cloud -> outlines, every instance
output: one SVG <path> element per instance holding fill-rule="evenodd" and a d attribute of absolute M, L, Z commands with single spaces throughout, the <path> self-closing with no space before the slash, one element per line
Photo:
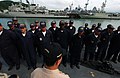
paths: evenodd
<path fill-rule="evenodd" d="M 62 9 L 62 10 L 67 7 L 69 7 L 69 6 L 72 2 L 74 4 L 73 7 L 73 8 L 78 6 L 79 4 L 83 9 L 85 6 L 85 2 L 86 4 L 87 0 L 34 0 L 34 1 L 35 3 L 40 5 L 41 6 L 45 6 L 49 9 Z M 110 11 L 114 12 L 115 11 L 120 12 L 119 7 L 120 9 L 120 0 L 107 0 L 107 4 L 105 9 L 106 11 Z M 106 0 L 89 0 L 88 10 L 89 9 L 91 9 L 96 6 L 97 8 L 101 8 L 102 3 Z M 22 1 L 26 3 L 26 0 L 24 0 Z M 30 2 L 30 4 L 33 0 L 29 0 Z M 12 0 L 15 1 L 21 1 L 19 0 Z"/>

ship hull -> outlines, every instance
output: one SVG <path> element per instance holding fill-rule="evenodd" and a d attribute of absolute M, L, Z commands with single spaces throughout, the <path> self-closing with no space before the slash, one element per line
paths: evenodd
<path fill-rule="evenodd" d="M 15 17 L 20 18 L 68 18 L 70 17 L 66 15 L 64 16 L 60 15 L 46 14 L 31 14 L 19 13 L 21 12 L 15 13 L 16 12 L 7 14 L 3 13 L 0 13 L 0 18 L 11 18 Z"/>
<path fill-rule="evenodd" d="M 109 16 L 109 14 L 105 13 L 97 13 L 94 15 L 83 15 L 79 14 L 80 18 L 87 19 L 113 19 L 120 20 L 120 16 Z"/>

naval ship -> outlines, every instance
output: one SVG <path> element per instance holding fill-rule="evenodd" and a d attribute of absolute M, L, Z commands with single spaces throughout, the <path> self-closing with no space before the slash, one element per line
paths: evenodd
<path fill-rule="evenodd" d="M 89 0 L 87 0 L 86 4 L 85 2 L 85 6 L 86 7 L 82 8 L 79 6 L 74 9 L 72 9 L 73 3 L 71 5 L 70 4 L 68 9 L 68 7 L 66 8 L 62 11 L 55 11 L 53 12 L 52 10 L 52 12 L 49 10 L 44 6 L 39 7 L 38 3 L 37 5 L 33 3 L 34 4 L 29 4 L 31 3 L 27 0 L 25 1 L 28 3 L 28 7 L 26 7 L 22 6 L 22 0 L 20 0 L 19 5 L 13 4 L 7 8 L 9 9 L 7 10 L 3 10 L 5 11 L 0 12 L 0 17 L 15 17 L 24 18 L 22 17 L 29 18 L 66 18 L 64 19 L 68 18 L 66 19 L 71 18 L 86 19 L 120 19 L 120 13 L 108 13 L 105 11 L 104 10 L 106 6 L 107 0 L 105 0 L 102 4 L 101 8 L 94 7 L 92 10 L 88 10 L 87 7 L 89 3 Z"/>
<path fill-rule="evenodd" d="M 19 4 L 17 5 L 18 4 L 13 4 L 7 8 L 9 9 L 7 10 L 2 10 L 4 11 L 0 12 L 0 16 L 2 19 L 2 17 L 6 18 L 9 17 L 7 18 L 12 17 L 14 17 L 25 18 L 23 17 L 28 18 L 69 18 L 69 16 L 65 13 L 62 11 L 63 12 L 59 11 L 55 12 L 57 11 L 51 12 L 44 6 L 39 7 L 39 4 L 33 4 L 35 3 L 31 4 L 30 3 L 28 0 L 25 1 L 29 4 L 26 4 L 29 6 L 27 7 L 22 6 L 22 0 L 20 0 Z"/>
<path fill-rule="evenodd" d="M 68 14 L 70 18 L 76 18 L 89 19 L 120 19 L 120 13 L 108 13 L 104 10 L 106 6 L 107 0 L 106 0 L 102 3 L 101 8 L 96 9 L 98 8 L 96 7 L 95 6 L 92 10 L 88 10 L 87 7 L 89 3 L 89 0 L 87 0 L 87 3 L 86 1 L 84 9 L 79 6 L 77 7 L 74 8 L 76 9 L 72 9 L 73 3 L 68 7 L 70 8 L 66 7 L 68 8 L 65 8 L 66 13 L 67 11 L 67 16 Z"/>

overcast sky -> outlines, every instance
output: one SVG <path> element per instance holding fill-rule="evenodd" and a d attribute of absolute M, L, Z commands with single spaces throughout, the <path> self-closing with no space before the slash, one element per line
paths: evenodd
<path fill-rule="evenodd" d="M 78 6 L 79 4 L 83 9 L 85 5 L 85 3 L 88 1 L 86 0 L 29 0 L 30 3 L 34 3 L 33 2 L 37 4 L 39 4 L 39 6 L 45 6 L 49 9 L 56 9 L 54 10 L 58 9 L 59 11 L 59 9 L 63 10 L 64 8 L 69 7 L 69 5 L 73 3 L 73 8 Z M 120 12 L 120 0 L 107 0 L 107 4 L 105 10 L 105 11 L 110 12 Z M 98 8 L 100 8 L 103 2 L 105 2 L 105 0 L 89 0 L 88 10 L 89 9 L 91 9 L 96 6 Z M 25 3 L 26 3 L 26 0 L 21 0 Z M 19 0 L 12 0 L 15 1 L 21 1 Z"/>

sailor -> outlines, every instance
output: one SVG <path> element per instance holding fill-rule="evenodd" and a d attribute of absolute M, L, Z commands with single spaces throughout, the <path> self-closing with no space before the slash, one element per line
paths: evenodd
<path fill-rule="evenodd" d="M 56 25 L 56 21 L 52 21 L 51 23 L 51 27 L 48 29 L 52 32 L 53 36 L 54 41 L 55 39 L 55 33 L 58 29 L 58 27 Z"/>
<path fill-rule="evenodd" d="M 11 70 L 15 64 L 16 66 L 17 71 L 20 67 L 20 62 L 17 49 L 16 46 L 17 46 L 16 43 L 16 37 L 15 33 L 12 32 L 12 31 L 4 29 L 1 23 L 0 24 L 0 47 L 1 55 L 5 61 L 9 66 L 8 70 Z"/>
<path fill-rule="evenodd" d="M 30 29 L 31 30 L 27 31 L 32 33 L 34 37 L 32 38 L 36 38 L 33 40 L 35 40 L 34 47 L 35 49 L 38 53 L 39 57 L 41 57 L 41 55 L 39 47 L 37 45 L 37 41 L 36 37 L 37 39 L 36 34 L 40 31 L 37 30 L 34 23 L 31 23 L 30 25 Z"/>
<path fill-rule="evenodd" d="M 106 59 L 107 61 L 111 61 L 110 60 L 115 63 L 117 63 L 117 58 L 120 51 L 120 25 L 115 32 L 114 30 L 114 34 L 112 38 L 111 39 L 110 43 L 107 54 Z M 111 57 L 112 57 L 112 58 L 111 59 Z"/>
<path fill-rule="evenodd" d="M 19 29 L 19 25 L 21 24 L 18 23 L 18 19 L 17 18 L 13 18 L 12 21 L 14 25 L 14 27 Z"/>
<path fill-rule="evenodd" d="M 68 28 L 69 24 L 68 21 L 65 21 L 65 28 Z"/>
<path fill-rule="evenodd" d="M 97 48 L 97 44 L 98 44 L 100 40 L 99 41 L 101 30 L 102 29 L 96 28 L 94 32 L 90 34 L 86 37 L 85 38 L 85 50 L 84 57 L 84 61 L 92 61 L 94 60 L 95 53 Z M 87 60 L 87 59 L 88 59 L 89 60 Z"/>
<path fill-rule="evenodd" d="M 66 51 L 65 55 L 63 57 L 63 62 L 62 62 L 65 67 L 66 67 L 67 63 L 66 65 L 67 61 L 67 53 L 68 49 L 69 37 L 69 32 L 65 27 L 64 29 L 65 24 L 64 20 L 61 20 L 59 23 L 60 28 L 57 30 L 55 35 L 56 39 L 55 39 L 57 43 L 59 43 L 63 49 L 67 50 Z"/>
<path fill-rule="evenodd" d="M 19 30 L 21 29 L 15 28 L 15 27 L 12 21 L 8 21 L 7 24 L 9 28 L 10 31 L 14 32 L 17 38 L 16 41 L 16 45 L 18 46 L 16 46 L 18 50 L 19 57 L 22 58 L 21 54 L 21 50 L 19 44 L 19 37 L 18 36 L 21 31 Z"/>
<path fill-rule="evenodd" d="M 9 30 L 14 30 L 15 29 L 14 25 L 12 21 L 8 21 L 7 24 L 9 28 Z"/>
<path fill-rule="evenodd" d="M 40 24 L 41 30 L 36 34 L 37 38 L 38 42 L 37 40 L 39 49 L 42 49 L 40 50 L 44 49 L 45 46 L 48 46 L 52 41 L 53 43 L 53 36 L 51 31 L 49 30 L 47 30 L 46 26 L 46 22 L 45 21 L 41 21 Z M 41 50 L 41 52 L 42 52 L 42 51 Z"/>
<path fill-rule="evenodd" d="M 96 27 L 96 24 L 93 24 L 90 30 L 90 33 L 93 33 Z"/>
<path fill-rule="evenodd" d="M 98 23 L 96 28 L 98 28 L 102 30 L 101 23 Z"/>
<path fill-rule="evenodd" d="M 44 50 L 44 56 L 43 54 L 44 64 L 45 66 L 42 68 L 36 68 L 31 74 L 31 78 L 71 78 L 66 74 L 65 74 L 58 69 L 60 64 L 62 60 L 63 53 L 62 49 L 60 45 L 56 43 L 52 43 L 51 45 L 46 47 Z"/>
<path fill-rule="evenodd" d="M 14 21 L 8 21 L 7 24 L 9 28 L 9 30 L 13 31 L 14 32 L 16 33 L 14 34 L 20 33 L 20 29 L 16 28 L 13 22 Z"/>
<path fill-rule="evenodd" d="M 72 20 L 69 21 L 69 26 L 67 28 L 69 31 L 70 37 L 70 41 L 72 37 L 75 33 L 76 31 L 76 29 L 73 24 L 74 24 L 74 21 Z"/>
<path fill-rule="evenodd" d="M 21 48 L 23 56 L 26 61 L 28 66 L 28 70 L 29 70 L 33 67 L 34 70 L 36 67 L 36 53 L 34 45 L 35 41 L 34 39 L 35 39 L 32 33 L 27 31 L 26 25 L 24 24 L 20 24 L 20 28 L 21 32 L 19 36 L 20 40 L 19 42 L 21 43 Z"/>
<path fill-rule="evenodd" d="M 35 26 L 32 22 L 30 25 L 30 30 L 28 31 L 32 33 L 35 34 L 35 30 L 36 30 Z"/>
<path fill-rule="evenodd" d="M 88 27 L 88 23 L 85 23 L 84 32 L 85 36 L 86 36 L 90 34 L 90 29 Z"/>
<path fill-rule="evenodd" d="M 112 39 L 114 27 L 110 24 L 107 25 L 108 28 L 106 29 L 108 30 L 101 33 L 100 42 L 98 45 L 98 50 L 96 56 L 96 60 L 103 61 L 104 61 L 108 47 L 110 43 L 111 37 Z"/>
<path fill-rule="evenodd" d="M 35 22 L 35 27 L 36 29 L 40 29 L 39 21 L 37 19 Z"/>
<path fill-rule="evenodd" d="M 79 65 L 81 57 L 81 51 L 83 47 L 84 43 L 84 27 L 82 26 L 81 25 L 78 29 L 78 33 L 73 36 L 70 42 L 71 45 L 69 46 L 70 48 L 69 47 L 70 59 L 70 67 L 73 68 L 74 66 L 75 65 L 79 70 L 80 66 Z"/>

